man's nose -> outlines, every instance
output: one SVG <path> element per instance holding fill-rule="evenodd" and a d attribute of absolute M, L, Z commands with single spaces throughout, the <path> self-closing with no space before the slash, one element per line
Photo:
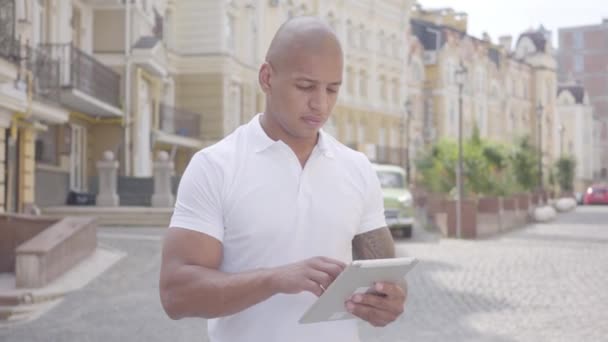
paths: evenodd
<path fill-rule="evenodd" d="M 326 112 L 329 105 L 328 104 L 329 96 L 326 89 L 321 88 L 313 92 L 309 101 L 309 104 L 312 109 L 321 113 L 325 113 Z"/>

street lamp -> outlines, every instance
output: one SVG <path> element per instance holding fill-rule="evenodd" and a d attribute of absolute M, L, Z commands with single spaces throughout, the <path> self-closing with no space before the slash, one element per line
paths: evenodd
<path fill-rule="evenodd" d="M 456 177 L 457 176 L 457 213 L 456 237 L 461 239 L 462 223 L 462 212 L 463 190 L 463 145 L 462 140 L 463 132 L 463 90 L 466 79 L 467 69 L 461 61 L 460 67 L 455 73 L 459 91 L 459 101 L 458 124 L 458 161 Z"/>
<path fill-rule="evenodd" d="M 543 188 L 543 179 L 542 158 L 543 160 L 542 151 L 542 118 L 544 109 L 542 103 L 539 102 L 536 109 L 537 119 L 537 134 L 538 156 L 538 168 L 539 178 L 538 182 L 540 190 L 544 189 Z"/>
<path fill-rule="evenodd" d="M 412 104 L 409 98 L 405 102 L 405 111 L 404 113 L 406 117 L 404 139 L 405 137 L 405 163 L 406 179 L 408 186 L 410 183 L 410 126 L 412 113 L 411 108 Z"/>

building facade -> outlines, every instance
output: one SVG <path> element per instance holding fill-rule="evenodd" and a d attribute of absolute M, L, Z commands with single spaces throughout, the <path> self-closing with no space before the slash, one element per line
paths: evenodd
<path fill-rule="evenodd" d="M 181 173 L 193 153 L 204 146 L 200 133 L 204 124 L 201 114 L 178 107 L 176 100 L 180 94 L 176 88 L 175 63 L 180 61 L 169 50 L 164 38 L 167 34 L 166 17 L 172 15 L 171 8 L 174 4 L 165 0 L 121 2 L 114 1 L 2 0 L 0 8 L 0 115 L 3 170 L 0 185 L 3 210 L 20 212 L 35 207 L 65 205 L 70 193 L 95 193 L 97 181 L 96 162 L 101 159 L 105 151 L 112 151 L 120 163 L 121 184 L 142 181 L 150 187 L 155 153 L 161 150 L 168 151 L 175 162 L 177 176 Z"/>
<path fill-rule="evenodd" d="M 556 149 L 555 154 L 562 156 L 566 156 L 573 157 L 576 161 L 575 184 L 574 183 L 575 191 L 584 193 L 589 185 L 594 181 L 594 170 L 596 170 L 598 161 L 594 153 L 594 127 L 593 108 L 590 102 L 589 97 L 582 85 L 574 83 L 575 84 L 563 84 L 558 87 L 558 111 L 554 129 L 557 133 L 554 145 Z"/>
<path fill-rule="evenodd" d="M 431 143 L 441 138 L 456 139 L 458 135 L 458 118 L 462 101 L 463 137 L 470 137 L 474 128 L 478 128 L 481 136 L 498 142 L 513 143 L 517 138 L 528 136 L 532 143 L 541 147 L 545 172 L 559 156 L 555 152 L 555 127 L 557 84 L 557 67 L 549 33 L 542 28 L 522 33 L 514 44 L 512 37 L 503 37 L 495 44 L 487 35 L 481 39 L 466 34 L 467 15 L 450 9 L 427 10 L 415 5 L 412 12 L 411 33 L 414 40 L 424 48 L 423 57 L 425 68 L 426 99 L 423 111 L 427 115 L 426 133 L 427 141 Z M 459 91 L 462 83 L 462 95 Z"/>
<path fill-rule="evenodd" d="M 594 172 L 596 178 L 608 179 L 608 62 L 608 25 L 608 19 L 604 19 L 601 24 L 559 29 L 559 53 L 560 79 L 564 81 L 571 79 L 579 80 L 587 91 L 596 117 L 595 125 L 598 131 L 599 154 L 595 156 L 599 162 Z"/>

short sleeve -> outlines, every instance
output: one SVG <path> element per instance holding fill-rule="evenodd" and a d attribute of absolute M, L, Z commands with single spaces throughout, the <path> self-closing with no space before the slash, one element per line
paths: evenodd
<path fill-rule="evenodd" d="M 363 212 L 359 228 L 358 234 L 365 233 L 375 229 L 385 227 L 386 223 L 384 212 L 384 202 L 383 195 L 380 183 L 372 164 L 365 157 L 365 161 L 363 173 L 365 177 L 366 189 L 364 199 L 364 205 Z"/>
<path fill-rule="evenodd" d="M 210 159 L 205 153 L 199 152 L 190 161 L 180 181 L 178 189 L 175 207 L 170 223 L 170 227 L 174 227 L 187 229 L 204 233 L 222 241 L 224 236 L 223 212 L 221 191 L 223 182 L 223 178 L 221 170 Z"/>

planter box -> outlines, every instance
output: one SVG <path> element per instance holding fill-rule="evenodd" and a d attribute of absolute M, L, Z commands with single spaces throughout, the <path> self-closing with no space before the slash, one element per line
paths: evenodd
<path fill-rule="evenodd" d="M 94 252 L 97 246 L 96 225 L 94 218 L 80 217 L 68 217 L 46 228 L 41 232 L 18 247 L 15 252 L 16 258 L 15 275 L 17 288 L 38 288 L 44 286 L 57 278 Z"/>
<path fill-rule="evenodd" d="M 57 222 L 57 219 L 16 214 L 4 214 L 0 216 L 0 273 L 15 273 L 15 250 L 18 246 L 34 237 L 41 232 L 47 227 Z"/>
<path fill-rule="evenodd" d="M 477 201 L 466 199 L 462 201 L 461 235 L 461 238 L 469 239 L 473 239 L 477 237 Z M 457 201 L 453 200 L 449 200 L 447 203 L 447 237 L 457 237 Z"/>
<path fill-rule="evenodd" d="M 494 235 L 501 231 L 502 207 L 502 198 L 496 197 L 481 197 L 477 203 L 477 218 L 476 237 L 485 237 Z"/>

